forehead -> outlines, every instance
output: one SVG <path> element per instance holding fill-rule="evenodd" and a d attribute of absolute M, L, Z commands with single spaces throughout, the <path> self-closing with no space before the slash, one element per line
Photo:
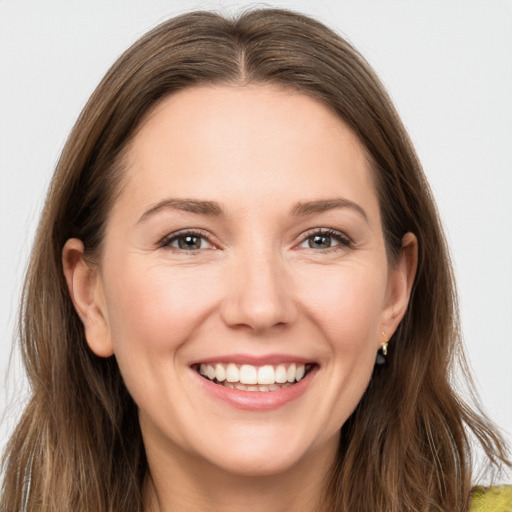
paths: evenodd
<path fill-rule="evenodd" d="M 132 201 L 136 201 L 133 192 L 146 202 L 159 199 L 156 195 L 167 193 L 180 197 L 199 196 L 205 199 L 222 200 L 244 197 L 253 204 L 295 194 L 305 200 L 340 194 L 357 196 L 363 193 L 375 196 L 370 169 L 363 147 L 351 130 L 328 108 L 308 95 L 291 90 L 268 85 L 245 86 L 205 86 L 190 88 L 165 98 L 153 109 L 141 124 L 128 149 L 126 161 L 126 184 Z"/>

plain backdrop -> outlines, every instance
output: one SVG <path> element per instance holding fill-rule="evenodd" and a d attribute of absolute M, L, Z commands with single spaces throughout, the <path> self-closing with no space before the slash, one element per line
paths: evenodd
<path fill-rule="evenodd" d="M 386 85 L 410 133 L 435 194 L 451 248 L 459 288 L 463 335 L 481 398 L 490 416 L 510 435 L 512 424 L 512 151 L 512 2 L 491 0 L 312 1 L 234 2 L 77 0 L 47 1 L 0 0 L 0 449 L 21 410 L 26 389 L 17 351 L 11 355 L 17 304 L 31 243 L 48 182 L 68 132 L 95 86 L 119 54 L 147 30 L 172 15 L 194 9 L 213 9 L 229 14 L 248 6 L 281 6 L 311 14 L 343 34 L 364 54 Z"/>

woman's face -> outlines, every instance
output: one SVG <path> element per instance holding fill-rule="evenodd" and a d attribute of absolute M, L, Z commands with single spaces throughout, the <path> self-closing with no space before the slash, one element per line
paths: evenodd
<path fill-rule="evenodd" d="M 125 163 L 125 183 L 107 221 L 104 250 L 99 269 L 84 273 L 85 263 L 78 263 L 70 286 L 92 350 L 103 357 L 114 353 L 127 386 L 139 408 L 141 427 L 148 455 L 198 465 L 207 463 L 238 474 L 274 474 L 304 462 L 332 460 L 337 448 L 339 431 L 362 397 L 373 371 L 377 349 L 395 329 L 405 309 L 409 290 L 407 258 L 402 254 L 396 265 L 388 265 L 376 192 L 362 146 L 350 130 L 324 106 L 306 95 L 269 86 L 219 87 L 195 87 L 166 98 L 144 121 L 130 146 Z"/>

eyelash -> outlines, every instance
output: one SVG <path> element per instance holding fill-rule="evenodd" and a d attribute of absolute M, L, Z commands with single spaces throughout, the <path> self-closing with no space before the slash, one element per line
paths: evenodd
<path fill-rule="evenodd" d="M 322 250 L 320 249 L 308 248 L 318 252 L 331 252 L 344 249 L 353 246 L 353 242 L 348 236 L 341 232 L 330 228 L 315 228 L 303 234 L 300 241 L 299 246 L 314 236 L 320 236 L 329 237 L 339 243 L 338 244 Z M 161 248 L 167 248 L 183 253 L 196 254 L 204 249 L 187 250 L 171 246 L 172 243 L 182 238 L 189 237 L 194 237 L 203 239 L 210 245 L 215 245 L 210 241 L 208 232 L 200 230 L 183 230 L 171 234 L 164 237 L 157 245 Z"/>
<path fill-rule="evenodd" d="M 333 252 L 338 250 L 342 250 L 353 246 L 353 242 L 348 236 L 341 232 L 330 228 L 315 228 L 308 231 L 303 235 L 301 240 L 300 245 L 307 241 L 309 239 L 315 236 L 322 236 L 329 237 L 334 240 L 338 242 L 338 245 L 332 246 L 322 250 L 311 248 L 309 249 L 315 250 L 321 252 Z"/>
<path fill-rule="evenodd" d="M 209 239 L 209 236 L 207 232 L 200 230 L 182 230 L 184 231 L 179 231 L 166 236 L 159 242 L 159 248 L 168 248 L 173 249 L 179 252 L 194 254 L 198 253 L 202 249 L 190 250 L 186 250 L 170 246 L 173 242 L 186 237 L 194 237 L 203 239 L 209 243 L 207 244 L 214 245 Z"/>

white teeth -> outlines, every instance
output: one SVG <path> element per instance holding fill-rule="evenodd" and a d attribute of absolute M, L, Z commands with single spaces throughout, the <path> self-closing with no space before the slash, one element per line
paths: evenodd
<path fill-rule="evenodd" d="M 211 380 L 213 380 L 215 378 L 216 374 L 214 367 L 210 365 L 207 365 L 206 370 L 206 376 Z"/>
<path fill-rule="evenodd" d="M 240 382 L 244 384 L 258 384 L 257 372 L 257 368 L 251 365 L 242 365 L 240 368 Z"/>
<path fill-rule="evenodd" d="M 239 382 L 240 378 L 240 373 L 236 365 L 232 363 L 227 365 L 226 372 L 226 380 L 229 382 Z"/>
<path fill-rule="evenodd" d="M 233 363 L 228 364 L 218 363 L 212 364 L 200 364 L 199 369 L 199 373 L 210 380 L 231 388 L 241 389 L 247 391 L 262 391 L 264 392 L 277 390 L 302 380 L 306 373 L 306 365 L 291 363 L 287 368 L 285 364 L 280 364 L 276 366 L 268 365 L 264 365 L 259 367 L 247 364 L 239 366 Z"/>
<path fill-rule="evenodd" d="M 296 365 L 292 363 L 288 369 L 287 372 L 287 381 L 290 382 L 290 383 L 295 381 Z"/>
<path fill-rule="evenodd" d="M 284 365 L 280 365 L 276 368 L 275 375 L 275 382 L 278 383 L 283 383 L 287 382 L 287 373 L 286 369 Z"/>
<path fill-rule="evenodd" d="M 218 382 L 222 382 L 226 380 L 226 371 L 223 365 L 219 364 L 218 363 L 215 367 L 215 378 L 216 378 Z"/>
<path fill-rule="evenodd" d="M 257 380 L 258 384 L 267 385 L 274 384 L 275 380 L 274 373 L 274 368 L 270 365 L 266 365 L 259 368 L 257 374 Z"/>

